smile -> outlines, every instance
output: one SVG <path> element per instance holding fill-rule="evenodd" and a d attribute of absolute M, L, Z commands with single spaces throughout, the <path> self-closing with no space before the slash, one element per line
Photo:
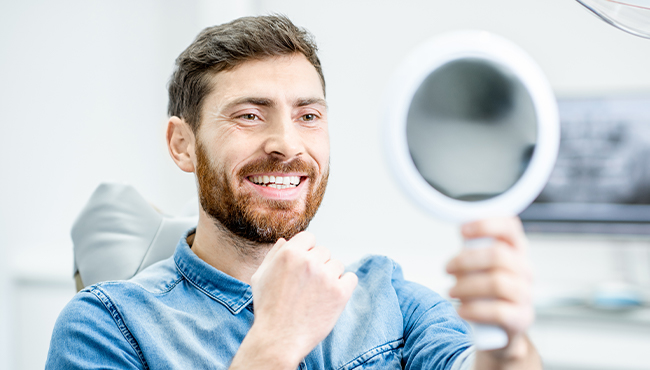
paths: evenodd
<path fill-rule="evenodd" d="M 300 185 L 301 181 L 301 176 L 284 176 L 262 175 L 258 175 L 256 176 L 249 176 L 248 180 L 255 184 L 260 186 L 273 188 L 280 189 L 295 188 Z"/>

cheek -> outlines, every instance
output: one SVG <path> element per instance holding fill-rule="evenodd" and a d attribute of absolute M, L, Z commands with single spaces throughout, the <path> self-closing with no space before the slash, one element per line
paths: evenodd
<path fill-rule="evenodd" d="M 245 135 L 230 134 L 232 135 L 224 135 L 221 139 L 214 142 L 214 158 L 216 163 L 227 172 L 230 177 L 235 176 L 241 166 L 247 163 L 254 156 L 259 145 L 256 145 L 255 141 L 248 137 L 241 137 Z"/>
<path fill-rule="evenodd" d="M 325 129 L 319 135 L 315 135 L 311 140 L 310 145 L 311 150 L 311 154 L 314 159 L 318 164 L 322 171 L 326 171 L 329 165 L 330 151 L 329 135 Z"/>

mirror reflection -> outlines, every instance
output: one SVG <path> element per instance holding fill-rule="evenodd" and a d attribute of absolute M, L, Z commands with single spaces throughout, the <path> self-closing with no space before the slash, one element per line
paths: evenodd
<path fill-rule="evenodd" d="M 408 112 L 407 123 L 407 140 L 413 162 L 424 179 L 439 192 L 457 200 L 476 201 L 488 199 L 501 194 L 513 186 L 526 170 L 535 149 L 537 130 L 537 117 L 531 97 L 521 82 L 505 69 L 486 60 L 475 58 L 463 58 L 449 62 L 433 71 L 423 82 L 414 95 Z"/>

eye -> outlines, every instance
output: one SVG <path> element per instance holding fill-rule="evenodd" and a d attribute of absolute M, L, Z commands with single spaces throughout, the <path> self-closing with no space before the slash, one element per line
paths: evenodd
<path fill-rule="evenodd" d="M 246 114 L 241 115 L 237 118 L 240 118 L 246 120 L 251 121 L 259 119 L 257 115 L 250 113 L 248 113 Z"/>
<path fill-rule="evenodd" d="M 311 122 L 313 121 L 318 117 L 314 114 L 306 114 L 302 116 L 301 119 L 306 122 Z"/>

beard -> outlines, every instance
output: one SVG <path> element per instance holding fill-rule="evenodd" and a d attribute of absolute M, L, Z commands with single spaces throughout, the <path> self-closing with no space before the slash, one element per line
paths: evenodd
<path fill-rule="evenodd" d="M 247 164 L 238 171 L 235 181 L 230 180 L 225 169 L 213 166 L 202 143 L 197 140 L 197 178 L 201 208 L 214 220 L 216 227 L 222 226 L 237 236 L 256 243 L 274 243 L 281 238 L 288 240 L 298 233 L 305 230 L 316 213 L 322 201 L 328 180 L 329 167 L 319 180 L 316 168 L 299 158 L 284 162 L 275 157 L 266 157 Z M 251 174 L 272 172 L 285 173 L 298 172 L 306 175 L 309 180 L 304 209 L 299 209 L 301 199 L 287 200 L 265 199 L 254 194 L 237 192 L 234 183 L 240 185 L 247 181 L 246 176 Z"/>

